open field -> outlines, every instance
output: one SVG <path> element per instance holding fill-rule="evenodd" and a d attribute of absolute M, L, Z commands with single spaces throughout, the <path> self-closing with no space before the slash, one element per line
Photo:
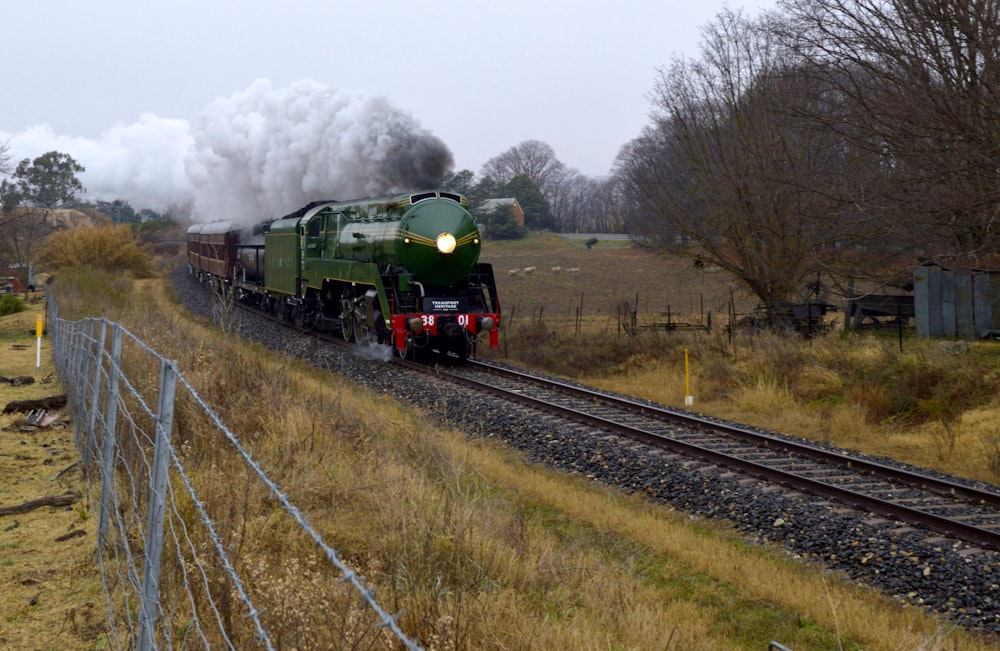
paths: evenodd
<path fill-rule="evenodd" d="M 712 311 L 716 315 L 726 315 L 731 298 L 738 312 L 747 312 L 757 304 L 718 271 L 710 268 L 695 268 L 688 259 L 665 258 L 621 240 L 601 240 L 589 250 L 582 239 L 566 239 L 554 234 L 531 234 L 524 240 L 485 242 L 481 260 L 493 264 L 502 305 L 507 317 L 538 319 L 540 311 L 544 318 L 573 320 L 582 302 L 583 317 L 599 323 L 615 324 L 619 307 L 627 303 L 635 309 L 638 300 L 638 312 L 648 318 L 661 316 L 669 309 L 677 319 L 694 322 L 705 312 Z M 535 267 L 532 273 L 525 273 L 524 268 Z"/>

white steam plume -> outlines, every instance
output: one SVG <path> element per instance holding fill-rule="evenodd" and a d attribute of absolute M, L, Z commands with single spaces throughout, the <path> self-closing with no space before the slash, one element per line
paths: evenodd
<path fill-rule="evenodd" d="M 193 198 L 193 189 L 185 168 L 185 159 L 194 146 L 188 121 L 162 118 L 147 112 L 135 124 L 117 125 L 103 132 L 97 140 L 55 134 L 50 125 L 42 124 L 12 135 L 0 133 L 0 140 L 9 142 L 14 164 L 25 158 L 33 159 L 49 151 L 68 153 L 87 170 L 79 177 L 86 190 L 85 198 L 92 201 L 124 199 L 137 209 L 148 208 L 161 211 L 189 204 Z"/>
<path fill-rule="evenodd" d="M 452 164 L 452 155 L 442 141 L 419 126 L 413 118 L 394 109 L 384 99 L 360 93 L 337 91 L 311 80 L 300 81 L 285 89 L 273 89 L 268 80 L 258 80 L 245 90 L 230 97 L 214 101 L 203 112 L 196 131 L 194 155 L 187 160 L 187 169 L 195 188 L 195 214 L 201 218 L 236 218 L 241 215 L 253 220 L 286 214 L 312 200 L 329 198 L 344 200 L 436 185 Z"/>
<path fill-rule="evenodd" d="M 258 80 L 242 91 L 214 101 L 204 109 L 194 128 L 185 120 L 166 119 L 147 112 L 134 124 L 111 127 L 96 140 L 56 135 L 46 124 L 13 135 L 0 132 L 0 140 L 9 140 L 15 162 L 54 150 L 69 154 L 87 169 L 81 176 L 89 200 L 125 199 L 135 208 L 167 209 L 193 205 L 193 218 L 199 221 L 226 219 L 250 222 L 281 216 L 317 199 L 351 199 L 435 186 L 454 162 L 447 146 L 408 115 L 391 106 L 385 99 L 359 92 L 338 91 L 313 80 L 303 80 L 283 89 L 274 89 L 268 80 Z"/>

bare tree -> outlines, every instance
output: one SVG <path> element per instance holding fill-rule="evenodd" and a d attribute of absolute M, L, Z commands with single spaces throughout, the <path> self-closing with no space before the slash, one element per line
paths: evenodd
<path fill-rule="evenodd" d="M 484 164 L 481 172 L 483 176 L 489 177 L 499 184 L 507 183 L 515 177 L 521 175 L 529 177 L 538 187 L 547 198 L 565 167 L 558 159 L 553 149 L 547 144 L 537 140 L 527 140 L 492 158 Z"/>
<path fill-rule="evenodd" d="M 0 259 L 15 268 L 27 298 L 33 270 L 46 239 L 52 230 L 46 218 L 47 209 L 38 208 L 19 208 L 14 211 L 16 216 L 3 224 L 0 240 Z"/>
<path fill-rule="evenodd" d="M 10 145 L 9 141 L 0 142 L 0 175 L 5 176 L 9 176 L 13 171 L 13 156 L 10 151 Z"/>
<path fill-rule="evenodd" d="M 851 123 L 826 124 L 837 130 L 856 148 L 866 148 L 881 160 L 881 189 L 862 204 L 870 212 L 878 211 L 906 225 L 894 234 L 901 242 L 907 240 L 923 254 L 938 257 L 956 255 L 974 263 L 1000 253 L 997 219 L 1000 214 L 1000 100 L 1000 4 L 993 0 L 969 0 L 962 2 L 928 2 L 921 0 L 785 0 L 783 6 L 793 21 L 789 41 L 810 67 L 856 108 Z"/>
<path fill-rule="evenodd" d="M 620 223 L 617 219 L 611 195 L 611 182 L 586 176 L 575 170 L 567 169 L 553 188 L 549 197 L 552 213 L 555 220 L 557 229 L 563 232 L 620 232 Z"/>
<path fill-rule="evenodd" d="M 621 211 L 629 217 L 629 232 L 637 231 L 655 244 L 668 247 L 729 271 L 767 305 L 796 298 L 807 281 L 828 265 L 829 259 L 860 221 L 834 192 L 814 192 L 820 178 L 826 185 L 851 183 L 849 156 L 840 139 L 795 119 L 804 102 L 814 101 L 816 94 L 803 92 L 807 80 L 798 74 L 797 62 L 778 37 L 774 15 L 750 22 L 741 13 L 725 10 L 703 32 L 702 59 L 694 61 L 679 59 L 662 72 L 654 95 L 654 123 L 620 153 L 616 167 L 616 189 Z"/>

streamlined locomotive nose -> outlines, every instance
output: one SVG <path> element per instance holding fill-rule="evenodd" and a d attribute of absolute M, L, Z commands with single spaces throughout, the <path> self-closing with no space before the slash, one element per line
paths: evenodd
<path fill-rule="evenodd" d="M 431 285 L 444 286 L 452 285 L 467 277 L 477 263 L 481 248 L 479 230 L 472 215 L 460 204 L 446 199 L 429 199 L 420 202 L 407 212 L 401 220 L 397 251 L 399 261 L 412 273 Z"/>

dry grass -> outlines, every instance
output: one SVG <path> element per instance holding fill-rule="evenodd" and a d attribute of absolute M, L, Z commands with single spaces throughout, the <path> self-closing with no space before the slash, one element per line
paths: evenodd
<path fill-rule="evenodd" d="M 4 589 L 0 602 L 0 647 L 15 650 L 77 650 L 101 648 L 104 626 L 104 603 L 94 556 L 94 521 L 83 501 L 74 507 L 45 507 L 25 513 L 0 517 L 0 584 Z M 79 471 L 74 469 L 55 476 L 76 461 L 72 430 L 66 427 L 22 432 L 17 424 L 23 420 L 24 414 L 0 415 L 0 506 L 10 506 L 71 491 L 86 493 Z M 7 377 L 28 376 L 37 379 L 35 384 L 18 387 L 0 382 L 0 406 L 15 400 L 37 399 L 61 393 L 58 384 L 37 382 L 52 371 L 50 341 L 43 339 L 41 370 L 36 370 L 37 350 L 34 334 L 39 305 L 33 302 L 28 311 L 0 318 L 0 375 Z M 80 530 L 86 534 L 58 543 L 55 538 Z"/>
<path fill-rule="evenodd" d="M 719 273 L 711 269 L 693 267 L 690 261 L 677 258 L 666 259 L 647 250 L 631 247 L 628 242 L 603 240 L 591 249 L 586 248 L 583 240 L 568 240 L 553 234 L 531 234 L 524 240 L 485 242 L 481 261 L 492 263 L 506 321 L 513 313 L 515 320 L 546 319 L 573 319 L 582 303 L 584 316 L 613 321 L 620 305 L 627 303 L 648 317 L 661 316 L 669 309 L 674 316 L 690 322 L 696 321 L 702 312 L 712 311 L 716 316 L 726 314 L 731 297 L 744 312 L 754 306 L 753 301 L 736 289 Z M 535 273 L 525 274 L 523 268 L 536 267 Z M 567 273 L 569 268 L 578 268 L 578 273 Z M 521 270 L 517 275 L 509 275 L 512 269 Z M 552 267 L 560 267 L 560 272 L 551 272 Z"/>
<path fill-rule="evenodd" d="M 155 283 L 141 283 L 130 302 L 114 301 L 130 330 L 179 363 L 182 372 L 196 384 L 311 521 L 377 589 L 378 598 L 389 611 L 403 613 L 400 625 L 428 648 L 649 649 L 764 649 L 772 638 L 796 649 L 978 650 L 992 648 L 921 613 L 763 549 L 747 546 L 733 533 L 588 483 L 526 465 L 511 450 L 434 427 L 421 414 L 299 363 L 235 341 L 181 316 Z M 176 439 L 200 489 L 265 615 L 281 649 L 392 648 L 354 596 L 317 557 L 315 547 L 283 519 L 272 500 L 255 487 L 225 445 L 183 403 L 178 406 Z M 677 339 L 655 338 L 665 356 L 640 354 L 643 366 L 626 376 L 639 389 L 651 381 L 683 399 L 683 374 L 676 369 Z M 222 609 L 236 638 L 247 644 L 253 639 L 237 603 Z M 82 294 L 73 305 L 92 306 L 94 286 L 81 281 L 71 285 Z M 719 369 L 716 380 L 720 404 L 732 374 Z M 839 405 L 831 405 L 827 422 L 831 431 L 840 427 Z M 693 359 L 696 378 L 708 362 L 707 355 Z M 193 519 L 190 505 L 179 504 L 177 518 Z M 811 380 L 812 392 L 832 381 L 819 375 Z M 169 557 L 165 585 L 174 582 Z M 706 340 L 706 349 L 723 349 L 719 342 Z M 219 599 L 230 593 L 217 584 Z M 693 384 L 700 401 L 701 382 Z M 746 391 L 762 390 L 749 382 Z"/>
<path fill-rule="evenodd" d="M 981 648 L 958 633 L 948 634 L 930 618 L 774 554 L 741 544 L 737 536 L 713 526 L 696 526 L 666 511 L 586 483 L 522 464 L 510 451 L 430 427 L 421 416 L 296 363 L 207 334 L 180 320 L 149 334 L 157 348 L 176 349 L 165 336 L 168 332 L 201 345 L 180 352 L 180 364 L 249 436 L 254 452 L 330 540 L 376 585 L 389 610 L 403 610 L 402 625 L 430 648 L 580 648 L 759 649 L 778 638 L 797 649 L 843 648 L 916 649 L 943 639 L 957 648 Z M 335 585 L 329 572 L 316 562 L 312 545 L 277 520 L 272 504 L 250 489 L 216 444 L 193 440 L 194 431 L 182 428 L 189 463 L 207 463 L 204 485 L 211 503 L 238 500 L 222 528 L 235 534 L 239 565 L 259 578 L 257 596 L 270 614 L 281 615 L 272 628 L 288 646 L 324 649 L 333 635 L 363 640 L 370 622 Z M 231 398 L 253 390 L 265 370 L 274 404 L 257 407 Z M 329 627 L 315 627 L 324 617 L 309 604 L 324 606 Z M 227 359 L 221 370 L 212 362 Z M 302 589 L 310 598 L 295 598 Z"/>
<path fill-rule="evenodd" d="M 908 340 L 903 354 L 891 343 L 866 336 L 845 340 L 833 336 L 808 343 L 764 337 L 734 353 L 715 348 L 703 338 L 692 337 L 676 342 L 677 350 L 650 360 L 648 353 L 636 354 L 623 375 L 580 378 L 600 388 L 636 395 L 679 407 L 684 405 L 683 347 L 689 348 L 690 380 L 696 411 L 811 439 L 825 441 L 872 455 L 884 456 L 974 479 L 997 482 L 1000 475 L 1000 402 L 996 399 L 998 352 L 994 344 L 971 344 L 959 355 L 942 351 L 939 342 Z M 791 346 L 799 349 L 794 357 L 786 354 Z"/>

